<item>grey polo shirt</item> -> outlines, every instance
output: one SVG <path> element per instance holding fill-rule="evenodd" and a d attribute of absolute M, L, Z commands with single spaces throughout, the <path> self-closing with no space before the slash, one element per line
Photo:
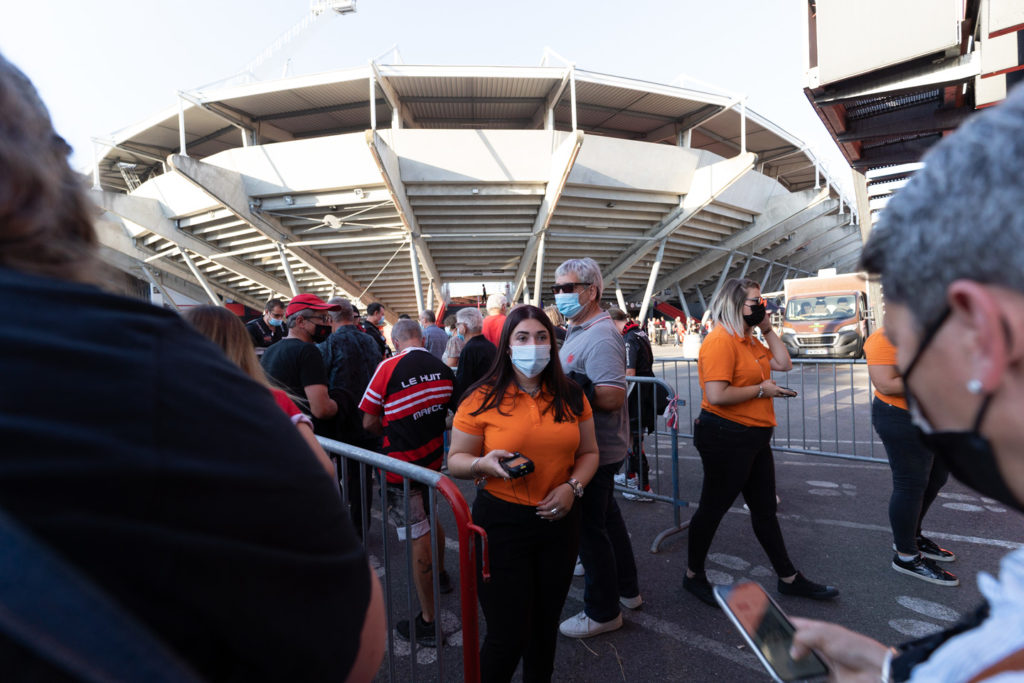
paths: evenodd
<path fill-rule="evenodd" d="M 605 311 L 580 325 L 571 325 L 568 329 L 565 341 L 559 353 L 563 368 L 566 373 L 577 372 L 584 374 L 597 386 L 611 386 L 626 390 L 625 369 L 625 346 L 622 336 Z M 627 406 L 625 402 L 617 411 L 609 412 L 593 409 L 595 430 L 599 448 L 600 466 L 620 462 L 626 457 L 629 431 Z"/>

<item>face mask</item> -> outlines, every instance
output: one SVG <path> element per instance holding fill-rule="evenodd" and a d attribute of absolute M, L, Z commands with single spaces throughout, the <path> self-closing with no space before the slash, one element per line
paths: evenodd
<path fill-rule="evenodd" d="M 510 346 L 512 364 L 530 379 L 540 374 L 550 361 L 550 346 L 530 345 L 528 346 Z"/>
<path fill-rule="evenodd" d="M 762 304 L 750 305 L 751 313 L 748 315 L 743 315 L 744 322 L 751 327 L 758 325 L 764 320 L 766 313 L 766 307 Z"/>
<path fill-rule="evenodd" d="M 270 327 L 279 327 L 283 325 L 284 321 L 283 319 L 278 319 L 273 317 L 268 320 Z"/>
<path fill-rule="evenodd" d="M 556 293 L 555 298 L 556 306 L 561 314 L 567 319 L 571 319 L 581 311 L 583 307 L 579 301 L 579 297 L 577 293 Z"/>
<path fill-rule="evenodd" d="M 992 398 L 991 394 L 985 396 L 969 431 L 935 432 L 920 408 L 920 403 L 909 389 L 908 378 L 939 329 L 952 312 L 947 308 L 937 321 L 926 330 L 917 352 L 909 364 L 903 376 L 905 392 L 912 419 L 924 443 L 943 463 L 955 478 L 984 496 L 991 498 L 1024 513 L 1024 506 L 1008 488 L 1000 471 L 990 442 L 980 434 L 980 427 Z"/>

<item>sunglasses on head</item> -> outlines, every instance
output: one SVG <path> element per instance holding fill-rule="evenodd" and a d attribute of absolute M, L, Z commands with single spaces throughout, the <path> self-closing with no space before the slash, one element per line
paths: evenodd
<path fill-rule="evenodd" d="M 570 282 L 569 283 L 555 284 L 550 287 L 553 294 L 566 293 L 570 293 L 574 292 L 576 286 L 589 286 L 591 282 L 578 282 L 574 283 Z"/>

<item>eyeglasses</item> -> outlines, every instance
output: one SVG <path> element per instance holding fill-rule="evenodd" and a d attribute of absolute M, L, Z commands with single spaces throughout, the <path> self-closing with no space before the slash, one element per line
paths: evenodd
<path fill-rule="evenodd" d="M 326 315 L 317 316 L 302 316 L 307 320 L 318 322 L 325 324 L 329 324 L 331 321 L 330 317 Z"/>
<path fill-rule="evenodd" d="M 593 283 L 587 282 L 576 282 L 578 283 L 567 282 L 569 283 L 555 284 L 550 287 L 553 294 L 566 293 L 570 293 L 574 292 L 576 286 L 589 286 Z"/>
<path fill-rule="evenodd" d="M 765 305 L 767 300 L 763 297 L 758 297 L 756 298 L 749 298 L 745 299 L 746 304 L 751 305 Z"/>

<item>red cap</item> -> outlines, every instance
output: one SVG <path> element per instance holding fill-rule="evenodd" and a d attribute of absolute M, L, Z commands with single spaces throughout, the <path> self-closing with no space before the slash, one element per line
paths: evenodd
<path fill-rule="evenodd" d="M 286 310 L 286 317 L 290 316 L 295 313 L 306 309 L 321 310 L 340 310 L 340 306 L 335 304 L 328 304 L 318 297 L 311 294 L 299 294 L 292 299 L 289 303 Z"/>

